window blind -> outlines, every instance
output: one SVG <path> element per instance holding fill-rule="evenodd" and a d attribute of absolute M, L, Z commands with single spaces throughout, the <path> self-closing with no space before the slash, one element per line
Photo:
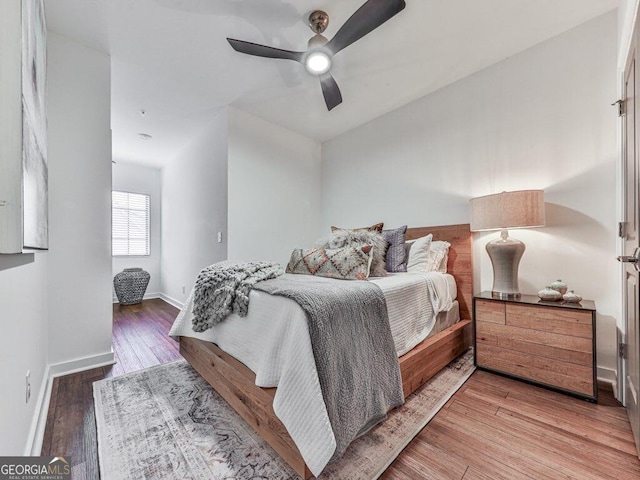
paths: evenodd
<path fill-rule="evenodd" d="M 149 195 L 117 191 L 112 191 L 112 256 L 145 256 L 150 254 L 149 201 Z"/>

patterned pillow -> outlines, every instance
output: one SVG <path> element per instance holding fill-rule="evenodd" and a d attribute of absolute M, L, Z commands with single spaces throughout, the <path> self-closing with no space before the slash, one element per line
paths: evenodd
<path fill-rule="evenodd" d="M 370 276 L 379 277 L 386 276 L 385 254 L 388 244 L 381 234 L 375 231 L 363 230 L 350 230 L 338 229 L 329 238 L 320 240 L 315 247 L 334 249 L 350 246 L 356 247 L 370 244 L 373 248 Z"/>
<path fill-rule="evenodd" d="M 358 247 L 347 246 L 339 249 L 295 249 L 292 253 L 286 271 L 288 273 L 312 275 L 347 280 L 366 280 L 369 276 L 372 248 L 371 244 Z"/>
<path fill-rule="evenodd" d="M 385 257 L 386 269 L 389 272 L 407 272 L 405 247 L 404 247 L 407 225 L 403 226 L 393 230 L 383 230 L 382 235 L 389 245 L 387 249 Z"/>
<path fill-rule="evenodd" d="M 347 229 L 339 227 L 331 226 L 331 229 L 332 233 L 336 233 L 335 232 L 340 230 L 355 231 L 375 231 L 379 233 L 382 233 L 384 225 L 384 223 L 378 223 L 368 227 L 364 227 L 351 229 Z"/>

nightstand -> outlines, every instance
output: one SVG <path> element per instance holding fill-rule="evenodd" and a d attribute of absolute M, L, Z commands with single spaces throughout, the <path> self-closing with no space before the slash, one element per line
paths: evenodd
<path fill-rule="evenodd" d="M 475 353 L 476 365 L 482 369 L 505 375 L 576 396 L 591 401 L 597 402 L 596 353 L 596 331 L 595 302 L 584 299 L 580 304 L 542 301 L 537 296 L 523 295 L 517 299 L 494 299 L 489 291 L 474 296 Z"/>

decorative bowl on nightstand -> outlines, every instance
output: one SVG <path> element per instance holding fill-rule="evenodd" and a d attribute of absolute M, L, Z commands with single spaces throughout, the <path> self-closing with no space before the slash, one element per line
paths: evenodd
<path fill-rule="evenodd" d="M 554 289 L 550 286 L 548 286 L 538 292 L 538 297 L 545 301 L 558 301 L 562 299 L 562 295 L 559 291 Z"/>
<path fill-rule="evenodd" d="M 550 288 L 560 292 L 561 295 L 564 295 L 567 291 L 567 284 L 561 280 L 559 279 L 555 281 L 550 285 Z"/>
<path fill-rule="evenodd" d="M 562 298 L 565 302 L 572 303 L 579 303 L 582 301 L 582 297 L 574 292 L 575 291 L 571 290 L 570 291 L 564 294 Z"/>

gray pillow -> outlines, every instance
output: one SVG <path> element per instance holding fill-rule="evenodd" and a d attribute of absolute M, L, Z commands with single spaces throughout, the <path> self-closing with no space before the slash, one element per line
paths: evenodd
<path fill-rule="evenodd" d="M 403 268 L 405 268 L 405 272 L 407 270 L 409 255 L 411 247 L 411 246 L 415 240 L 411 240 L 413 241 L 409 241 L 405 242 L 404 246 L 405 260 L 404 258 Z"/>
<path fill-rule="evenodd" d="M 370 244 L 373 247 L 371 267 L 370 272 L 370 276 L 377 277 L 386 276 L 385 261 L 385 253 L 387 249 L 387 241 L 383 238 L 381 234 L 375 231 L 361 230 L 336 230 L 331 236 L 326 239 L 320 240 L 315 246 L 320 248 L 337 249 L 349 246 L 359 247 Z"/>
<path fill-rule="evenodd" d="M 407 268 L 405 246 L 404 247 L 407 225 L 391 230 L 382 230 L 382 236 L 389 243 L 386 253 L 385 260 L 387 272 L 406 272 Z"/>

